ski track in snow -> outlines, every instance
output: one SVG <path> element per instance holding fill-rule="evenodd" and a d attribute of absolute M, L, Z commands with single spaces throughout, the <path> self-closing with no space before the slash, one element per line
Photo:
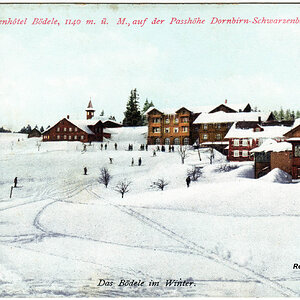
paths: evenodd
<path fill-rule="evenodd" d="M 47 230 L 45 225 L 40 224 L 40 217 L 48 207 L 58 202 L 70 202 L 66 200 L 71 198 L 76 194 L 84 190 L 91 194 L 102 201 L 120 210 L 124 213 L 136 219 L 146 225 L 158 231 L 168 237 L 183 245 L 186 250 L 164 249 L 155 248 L 156 251 L 163 251 L 179 253 L 186 253 L 194 255 L 199 255 L 231 269 L 250 278 L 245 282 L 259 282 L 271 288 L 284 296 L 300 296 L 291 289 L 286 287 L 271 279 L 255 272 L 255 271 L 231 261 L 193 242 L 171 230 L 165 226 L 149 218 L 125 205 L 113 204 L 103 198 L 88 188 L 91 184 L 83 186 L 80 184 L 77 186 L 64 189 L 63 193 L 66 197 L 62 197 L 61 192 L 52 193 L 50 198 L 57 198 L 56 199 L 48 203 L 39 210 L 34 219 L 33 223 L 34 227 L 43 232 L 39 235 L 31 236 L 27 239 L 21 236 L 16 236 L 14 242 L 25 242 L 29 243 L 33 241 L 39 241 L 44 238 L 59 237 L 72 238 L 116 245 L 126 247 L 155 250 L 153 247 L 143 246 L 136 246 L 98 240 L 96 239 L 69 234 L 64 234 Z M 81 260 L 79 261 L 89 263 L 94 263 L 89 261 Z M 132 274 L 132 272 L 123 270 L 127 273 Z M 56 254 L 47 253 L 51 256 Z M 67 259 L 69 257 L 59 256 Z M 110 267 L 108 266 L 100 265 L 103 267 Z M 277 281 L 283 281 L 281 278 Z"/>

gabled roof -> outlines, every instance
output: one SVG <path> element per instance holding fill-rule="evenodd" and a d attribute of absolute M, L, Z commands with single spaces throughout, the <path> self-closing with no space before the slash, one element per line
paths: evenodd
<path fill-rule="evenodd" d="M 284 138 L 284 133 L 286 132 L 287 128 L 286 126 L 259 126 L 264 129 L 263 130 L 258 132 L 254 131 L 253 128 L 247 129 L 236 128 L 236 123 L 234 123 L 224 138 L 226 139 L 235 138 L 255 138 L 253 139 L 262 138 L 277 138 L 281 139 Z"/>
<path fill-rule="evenodd" d="M 261 121 L 266 121 L 271 113 L 261 112 L 244 112 L 232 113 L 228 113 L 221 111 L 217 111 L 219 112 L 211 113 L 201 113 L 196 119 L 193 123 L 195 124 L 210 123 L 231 123 L 241 121 L 255 122 L 256 120 L 258 123 L 258 119 L 261 118 Z"/>
<path fill-rule="evenodd" d="M 292 128 L 283 135 L 287 136 L 292 135 L 295 131 L 300 130 L 300 118 L 297 118 L 294 123 Z"/>

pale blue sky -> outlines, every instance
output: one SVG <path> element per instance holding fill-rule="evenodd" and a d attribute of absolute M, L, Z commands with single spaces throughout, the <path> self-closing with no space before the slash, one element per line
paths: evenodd
<path fill-rule="evenodd" d="M 142 106 L 146 97 L 160 107 L 178 107 L 184 105 L 196 106 L 223 103 L 225 98 L 231 103 L 249 102 L 263 110 L 283 108 L 300 109 L 300 68 L 300 25 L 212 25 L 208 23 L 212 17 L 227 18 L 235 17 L 248 18 L 258 17 L 279 18 L 289 18 L 300 17 L 300 5 L 50 5 L 0 5 L 0 20 L 10 17 L 28 18 L 28 26 L 0 26 L 0 126 L 4 126 L 17 130 L 28 123 L 42 125 L 52 124 L 68 114 L 73 118 L 85 118 L 84 112 L 90 96 L 97 114 L 103 109 L 107 115 L 113 114 L 121 121 L 131 88 L 137 88 L 140 95 Z M 63 26 L 33 26 L 29 25 L 33 17 L 56 17 L 62 24 L 66 18 L 95 19 L 97 25 Z M 207 20 L 205 25 L 169 25 L 171 17 L 185 18 L 190 17 L 202 17 Z M 144 27 L 136 26 L 116 26 L 119 17 L 125 17 L 129 20 L 149 18 Z M 155 16 L 166 20 L 164 25 L 150 25 L 151 21 Z M 97 24 L 104 17 L 108 19 L 109 25 Z"/>

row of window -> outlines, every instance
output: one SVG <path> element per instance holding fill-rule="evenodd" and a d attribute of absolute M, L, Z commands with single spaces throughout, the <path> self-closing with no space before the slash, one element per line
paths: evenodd
<path fill-rule="evenodd" d="M 74 140 L 80 140 L 78 139 L 84 140 L 84 135 L 79 136 L 75 135 L 74 136 L 68 135 L 69 136 L 65 135 L 56 135 L 56 139 L 59 140 L 72 140 L 72 136 Z M 44 138 L 46 140 L 50 140 L 50 136 L 48 135 L 44 135 L 43 139 Z"/>
<path fill-rule="evenodd" d="M 215 139 L 217 140 L 221 140 L 222 139 L 222 135 L 220 134 L 215 134 Z M 203 134 L 202 136 L 203 140 L 208 140 L 208 134 Z"/>
<path fill-rule="evenodd" d="M 252 139 L 234 139 L 233 142 L 233 146 L 239 147 L 241 145 L 247 147 L 247 146 L 251 146 L 252 142 Z"/>
<path fill-rule="evenodd" d="M 73 132 L 71 131 L 77 132 L 78 130 L 77 126 L 76 128 L 75 126 L 74 129 L 71 127 L 67 128 L 67 127 L 62 128 L 62 131 L 61 128 L 59 127 L 57 127 L 56 131 L 59 132 L 61 131 L 65 132 L 69 131 L 67 132 Z"/>
<path fill-rule="evenodd" d="M 182 126 L 180 131 L 179 128 L 178 127 L 174 127 L 173 129 L 173 133 L 179 133 L 179 131 L 183 132 L 184 133 L 188 132 L 188 126 Z M 159 133 L 161 132 L 161 128 L 159 127 L 153 127 L 152 130 L 153 133 Z M 164 132 L 167 133 L 171 133 L 171 128 L 168 127 L 164 129 Z"/>
<path fill-rule="evenodd" d="M 180 119 L 181 123 L 187 123 L 189 122 L 189 118 L 187 117 L 183 117 L 181 118 Z M 163 119 L 159 118 L 153 118 L 152 121 L 154 123 L 161 123 L 161 120 Z M 176 124 L 180 123 L 179 122 L 179 118 L 174 118 L 174 119 L 173 123 Z M 168 118 L 166 118 L 164 122 L 166 123 L 164 124 L 170 124 L 170 119 Z"/>
<path fill-rule="evenodd" d="M 249 156 L 249 152 L 250 151 L 246 150 L 241 151 L 242 152 L 241 154 L 243 155 L 240 155 L 240 150 L 239 152 L 239 150 L 234 150 L 233 153 L 233 157 L 238 157 L 242 156 L 243 157 L 247 157 Z"/>
<path fill-rule="evenodd" d="M 225 127 L 229 128 L 231 127 L 231 123 L 215 123 L 213 124 L 202 124 L 202 129 L 204 130 L 208 130 L 208 128 L 212 128 L 221 129 L 221 127 Z"/>
<path fill-rule="evenodd" d="M 164 140 L 164 144 L 167 145 L 171 145 L 171 139 L 169 138 L 165 138 Z M 180 145 L 180 139 L 178 138 L 174 138 L 173 140 L 173 144 L 176 145 Z M 183 144 L 186 145 L 190 144 L 189 143 L 189 138 L 184 138 L 183 140 Z M 155 144 L 158 145 L 162 144 L 161 143 L 161 139 L 160 138 L 156 138 L 155 140 Z"/>

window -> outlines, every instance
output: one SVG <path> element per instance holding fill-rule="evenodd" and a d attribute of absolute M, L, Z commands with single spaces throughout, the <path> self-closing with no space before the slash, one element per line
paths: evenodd
<path fill-rule="evenodd" d="M 81 135 L 81 140 L 85 139 L 84 138 L 84 135 Z"/>
<path fill-rule="evenodd" d="M 296 157 L 300 157 L 300 145 L 295 145 L 295 154 L 294 152 L 295 156 Z"/>
<path fill-rule="evenodd" d="M 234 150 L 233 153 L 234 158 L 235 157 L 239 157 L 239 150 Z"/>
<path fill-rule="evenodd" d="M 216 134 L 216 140 L 221 140 L 221 134 Z"/>
<path fill-rule="evenodd" d="M 184 142 L 183 140 L 184 145 L 188 145 L 189 143 L 189 138 L 184 138 Z"/>
<path fill-rule="evenodd" d="M 67 136 L 65 134 L 64 137 L 65 141 L 67 138 Z"/>
<path fill-rule="evenodd" d="M 173 130 L 174 133 L 178 133 L 179 132 L 179 128 L 178 127 L 174 127 Z"/>
<path fill-rule="evenodd" d="M 221 124 L 219 123 L 217 123 L 217 127 L 216 125 L 217 129 L 221 129 Z"/>
<path fill-rule="evenodd" d="M 188 117 L 183 117 L 182 120 L 183 123 L 188 123 L 189 122 Z"/>
<path fill-rule="evenodd" d="M 168 127 L 169 128 L 165 128 L 165 133 L 170 133 L 170 128 Z"/>
<path fill-rule="evenodd" d="M 242 142 L 242 146 L 248 146 L 248 139 L 243 139 Z"/>
<path fill-rule="evenodd" d="M 158 145 L 160 145 L 160 139 L 158 138 L 155 139 L 155 144 Z"/>
<path fill-rule="evenodd" d="M 178 118 L 175 118 L 174 123 L 177 124 L 178 124 Z"/>
<path fill-rule="evenodd" d="M 153 118 L 153 123 L 160 123 L 160 118 Z"/>
<path fill-rule="evenodd" d="M 233 142 L 235 143 L 233 143 L 235 147 L 236 146 L 239 146 L 239 139 L 234 139 L 234 141 Z"/>
<path fill-rule="evenodd" d="M 69 131 L 70 132 L 72 132 L 72 128 L 70 126 Z"/>
<path fill-rule="evenodd" d="M 170 123 L 170 119 L 168 118 L 165 119 L 165 124 L 169 124 Z"/>
<path fill-rule="evenodd" d="M 77 140 L 77 135 L 76 136 L 75 134 L 74 139 Z"/>
<path fill-rule="evenodd" d="M 76 126 L 74 130 L 76 133 L 78 130 L 78 128 Z"/>
<path fill-rule="evenodd" d="M 165 140 L 165 145 L 170 145 L 170 140 L 171 139 L 167 138 Z"/>
<path fill-rule="evenodd" d="M 60 127 L 57 127 L 57 132 L 60 132 Z"/>
<path fill-rule="evenodd" d="M 61 139 L 60 138 L 60 135 L 57 135 L 57 140 Z"/>
<path fill-rule="evenodd" d="M 180 142 L 179 138 L 175 138 L 174 141 L 174 145 L 179 145 L 180 143 Z"/>
<path fill-rule="evenodd" d="M 208 138 L 208 134 L 203 134 L 203 140 L 207 140 Z"/>
<path fill-rule="evenodd" d="M 244 157 L 248 157 L 248 150 L 243 150 L 242 153 L 243 158 Z"/>
<path fill-rule="evenodd" d="M 68 131 L 67 130 L 67 128 L 64 128 L 64 132 Z"/>
<path fill-rule="evenodd" d="M 153 133 L 160 133 L 161 131 L 160 132 L 160 127 L 153 127 L 152 129 Z"/>
<path fill-rule="evenodd" d="M 207 124 L 203 124 L 203 129 L 206 130 L 208 129 L 208 125 Z"/>
<path fill-rule="evenodd" d="M 183 126 L 182 128 L 182 132 L 186 132 L 184 133 L 188 132 L 188 127 L 187 126 Z"/>
<path fill-rule="evenodd" d="M 70 141 L 72 138 L 72 136 L 70 134 L 68 138 L 69 138 Z"/>

